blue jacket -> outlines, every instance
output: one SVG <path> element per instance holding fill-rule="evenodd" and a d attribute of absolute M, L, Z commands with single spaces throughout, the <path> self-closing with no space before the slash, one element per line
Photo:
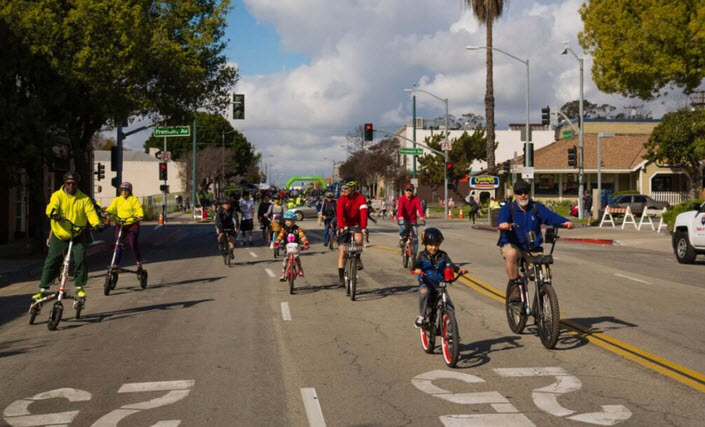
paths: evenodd
<path fill-rule="evenodd" d="M 440 250 L 434 255 L 429 254 L 426 250 L 422 250 L 418 255 L 416 260 L 412 269 L 421 269 L 424 273 L 424 275 L 418 277 L 418 282 L 435 287 L 444 277 L 444 269 L 448 266 L 453 268 L 454 272 L 458 272 L 459 268 L 453 264 L 450 258 L 445 251 Z"/>
<path fill-rule="evenodd" d="M 500 210 L 498 218 L 498 224 L 507 222 L 519 224 L 520 228 L 513 231 L 506 232 L 502 231 L 499 239 L 497 245 L 501 247 L 505 244 L 511 243 L 516 245 L 524 250 L 541 250 L 541 246 L 543 239 L 541 232 L 541 224 L 559 227 L 569 220 L 546 208 L 543 204 L 530 200 L 525 212 L 520 209 L 516 201 L 511 202 L 514 206 L 514 217 L 512 217 L 510 204 L 505 204 Z M 529 242 L 525 234 L 532 230 L 536 232 L 537 238 L 533 247 L 529 248 Z"/>

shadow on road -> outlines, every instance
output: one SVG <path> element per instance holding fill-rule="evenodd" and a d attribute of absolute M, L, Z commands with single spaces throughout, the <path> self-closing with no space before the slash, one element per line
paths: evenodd
<path fill-rule="evenodd" d="M 414 285 L 403 285 L 401 286 L 395 286 L 383 288 L 361 289 L 357 289 L 356 294 L 356 301 L 367 301 L 374 300 L 386 297 L 390 295 L 409 293 L 416 293 L 418 286 Z"/>
<path fill-rule="evenodd" d="M 518 336 L 509 336 L 495 339 L 484 340 L 465 344 L 461 343 L 460 348 L 460 356 L 456 367 L 462 369 L 479 367 L 491 361 L 489 354 L 494 352 L 510 350 L 524 347 L 517 341 L 523 339 Z M 437 341 L 440 345 L 440 337 L 437 337 Z"/>

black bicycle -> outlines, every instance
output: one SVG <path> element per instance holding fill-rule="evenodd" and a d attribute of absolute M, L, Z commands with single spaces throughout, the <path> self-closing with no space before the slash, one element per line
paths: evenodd
<path fill-rule="evenodd" d="M 546 229 L 544 239 L 545 243 L 551 244 L 551 252 L 546 255 L 540 252 L 525 251 L 519 261 L 521 278 L 518 292 L 514 291 L 518 285 L 508 283 L 505 299 L 505 308 L 509 326 L 512 332 L 519 334 L 523 331 L 529 316 L 533 316 L 538 334 L 544 347 L 548 349 L 554 348 L 558 341 L 560 330 L 560 312 L 558 298 L 555 290 L 552 285 L 551 265 L 554 261 L 552 254 L 559 236 L 556 228 L 550 227 Z M 535 231 L 530 231 L 524 235 L 530 247 L 534 247 L 537 237 Z M 534 283 L 533 299 L 530 299 L 528 285 Z M 510 224 L 519 233 L 521 229 L 517 223 Z"/>
<path fill-rule="evenodd" d="M 234 253 L 231 252 L 229 245 L 229 239 L 231 235 L 234 235 L 234 229 L 223 229 L 222 232 L 224 235 L 223 241 L 218 243 L 219 250 L 223 258 L 224 264 L 231 268 L 231 262 L 234 257 Z"/>
<path fill-rule="evenodd" d="M 426 353 L 430 354 L 434 353 L 436 336 L 441 336 L 441 347 L 444 360 L 447 366 L 453 368 L 456 366 L 459 356 L 460 338 L 459 331 L 454 311 L 454 307 L 449 295 L 447 288 L 461 276 L 460 272 L 456 275 L 452 267 L 449 267 L 444 270 L 444 280 L 439 282 L 435 293 L 429 293 L 429 297 L 423 322 L 420 328 L 420 335 L 422 347 Z"/>
<path fill-rule="evenodd" d="M 342 231 L 349 234 L 349 242 L 344 244 L 344 281 L 346 289 L 346 295 L 349 295 L 351 300 L 354 301 L 356 296 L 356 288 L 358 276 L 358 267 L 361 254 L 363 250 L 363 245 L 355 242 L 354 235 L 360 232 L 360 227 L 352 227 Z"/>
<path fill-rule="evenodd" d="M 42 298 L 32 302 L 29 309 L 29 325 L 34 324 L 35 318 L 40 312 L 43 304 L 52 300 L 56 300 L 53 305 L 48 318 L 47 326 L 49 330 L 55 330 L 62 318 L 63 312 L 63 308 L 62 300 L 66 299 L 73 300 L 73 307 L 76 313 L 76 319 L 80 319 L 82 310 L 85 306 L 85 297 L 78 297 L 69 293 L 65 288 L 69 278 L 70 265 L 74 239 L 81 235 L 81 234 L 88 226 L 77 226 L 69 220 L 65 218 L 52 218 L 52 220 L 59 222 L 67 222 L 70 226 L 71 238 L 63 261 L 59 278 L 59 287 L 58 291 L 46 294 Z"/>

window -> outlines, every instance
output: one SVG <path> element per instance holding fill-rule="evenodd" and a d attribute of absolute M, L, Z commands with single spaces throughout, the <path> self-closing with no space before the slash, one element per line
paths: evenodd
<path fill-rule="evenodd" d="M 645 196 L 637 195 L 638 196 L 634 196 L 634 203 L 646 203 L 646 199 Z"/>

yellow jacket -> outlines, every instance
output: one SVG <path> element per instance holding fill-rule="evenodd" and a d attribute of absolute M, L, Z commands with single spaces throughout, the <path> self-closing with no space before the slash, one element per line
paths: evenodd
<path fill-rule="evenodd" d="M 118 196 L 114 199 L 106 210 L 110 214 L 119 218 L 127 218 L 132 216 L 137 217 L 143 217 L 144 215 L 143 208 L 138 198 L 133 195 L 129 195 L 128 197 Z M 125 225 L 132 224 L 138 220 L 130 219 L 126 221 Z"/>
<path fill-rule="evenodd" d="M 90 198 L 79 190 L 73 196 L 64 191 L 63 187 L 52 194 L 46 209 L 47 216 L 51 217 L 52 213 L 67 219 L 72 222 L 77 226 L 86 226 L 89 222 L 94 227 L 100 225 L 100 220 L 95 210 L 94 204 Z M 72 239 L 71 226 L 68 222 L 59 222 L 51 220 L 51 228 L 53 235 L 62 240 L 68 240 Z"/>

